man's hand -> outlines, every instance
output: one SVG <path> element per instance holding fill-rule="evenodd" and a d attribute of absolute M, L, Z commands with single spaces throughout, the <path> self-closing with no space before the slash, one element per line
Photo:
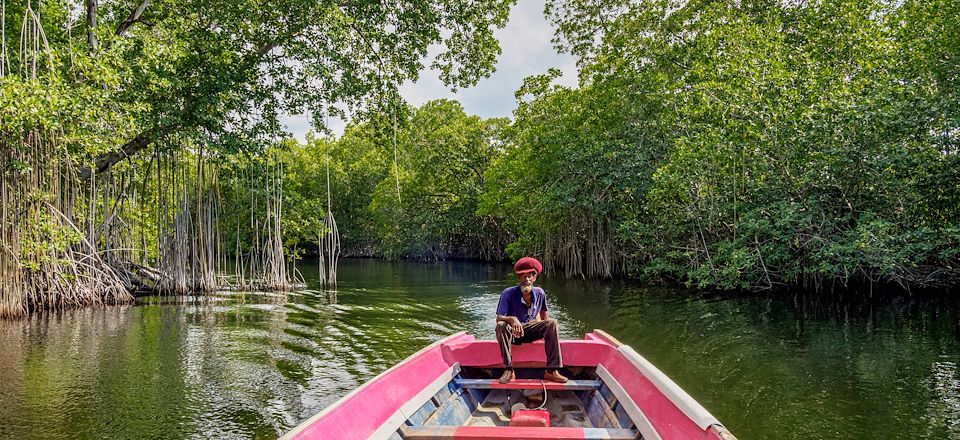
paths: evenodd
<path fill-rule="evenodd" d="M 511 327 L 512 332 L 515 337 L 522 337 L 524 333 L 523 330 L 523 326 L 517 317 L 512 317 L 512 321 L 509 324 Z"/>

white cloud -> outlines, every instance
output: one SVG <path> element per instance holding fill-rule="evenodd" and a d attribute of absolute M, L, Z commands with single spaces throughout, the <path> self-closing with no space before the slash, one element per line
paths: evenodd
<path fill-rule="evenodd" d="M 304 143 L 306 134 L 312 129 L 311 116 L 304 114 L 299 115 L 282 115 L 278 118 L 281 125 L 283 125 L 287 130 L 291 132 L 300 143 Z"/>
<path fill-rule="evenodd" d="M 293 136 L 299 143 L 306 143 L 306 136 L 310 131 L 316 132 L 312 125 L 312 117 L 308 114 L 300 114 L 298 115 L 280 115 L 279 121 Z M 326 122 L 336 137 L 341 136 L 345 130 L 346 122 L 339 118 L 331 118 Z"/>
<path fill-rule="evenodd" d="M 401 86 L 401 94 L 412 105 L 419 106 L 430 100 L 444 98 L 459 100 L 468 114 L 475 114 L 486 118 L 511 116 L 516 104 L 514 93 L 522 84 L 524 77 L 545 73 L 549 68 L 556 67 L 564 73 L 557 82 L 564 86 L 577 87 L 577 71 L 575 61 L 569 54 L 557 54 L 551 42 L 554 31 L 543 15 L 544 0 L 521 0 L 511 11 L 510 19 L 506 27 L 494 32 L 503 50 L 497 61 L 497 71 L 488 78 L 482 79 L 475 87 L 452 92 L 441 82 L 437 71 L 427 70 L 421 73 L 420 78 L 416 83 L 407 83 Z M 301 143 L 310 128 L 310 118 L 307 114 L 281 117 L 282 121 Z M 339 120 L 330 120 L 331 127 L 337 136 L 342 135 L 345 123 Z"/>

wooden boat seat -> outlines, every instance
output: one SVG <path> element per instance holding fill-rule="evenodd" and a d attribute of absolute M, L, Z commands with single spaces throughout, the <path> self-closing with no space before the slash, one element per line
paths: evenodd
<path fill-rule="evenodd" d="M 560 383 L 545 381 L 534 379 L 517 379 L 505 384 L 501 384 L 497 379 L 465 379 L 457 378 L 453 381 L 461 387 L 465 389 L 473 388 L 478 389 L 543 389 L 545 385 L 547 390 L 565 390 L 574 391 L 599 389 L 602 385 L 602 380 L 570 380 L 565 383 Z"/>
<path fill-rule="evenodd" d="M 520 439 L 539 440 L 555 439 L 560 440 L 587 439 L 634 440 L 640 437 L 638 431 L 631 429 L 571 428 L 567 427 L 497 427 L 475 426 L 405 426 L 400 428 L 401 434 L 404 440 L 506 440 Z"/>

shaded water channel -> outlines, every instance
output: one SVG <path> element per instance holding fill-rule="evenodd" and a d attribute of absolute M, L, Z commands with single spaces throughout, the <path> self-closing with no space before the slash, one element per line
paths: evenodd
<path fill-rule="evenodd" d="M 456 262 L 438 264 L 390 263 L 373 260 L 345 260 L 340 267 L 338 294 L 316 291 L 316 267 L 301 266 L 311 286 L 286 295 L 223 293 L 206 300 L 141 299 L 137 305 L 76 310 L 0 323 L 0 438 L 274 438 L 436 338 L 461 330 L 492 339 L 492 316 L 500 290 L 511 281 L 509 267 Z M 707 297 L 674 290 L 549 279 L 541 280 L 550 295 L 553 317 L 560 318 L 564 338 L 579 338 L 588 330 L 601 327 L 638 350 L 704 405 L 740 439 L 960 439 L 960 317 L 955 301 L 912 297 L 880 301 Z"/>

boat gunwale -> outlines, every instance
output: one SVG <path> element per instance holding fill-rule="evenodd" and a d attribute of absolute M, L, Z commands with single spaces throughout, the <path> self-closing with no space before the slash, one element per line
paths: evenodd
<path fill-rule="evenodd" d="M 417 410 L 424 405 L 439 391 L 452 382 L 461 371 L 459 363 L 454 363 L 443 373 L 418 393 L 396 409 L 393 414 L 370 435 L 368 439 L 389 439 L 391 435 L 403 426 L 405 421 L 410 419 Z"/>
<path fill-rule="evenodd" d="M 718 432 L 726 431 L 724 425 L 688 393 L 654 365 L 630 346 L 621 342 L 601 329 L 594 329 L 593 332 L 611 344 L 665 396 L 692 421 L 702 429 L 707 430 L 715 425 L 724 428 Z"/>
<path fill-rule="evenodd" d="M 281 436 L 278 440 L 292 440 L 299 434 L 330 413 L 338 408 L 343 404 L 361 393 L 372 384 L 382 378 L 392 373 L 410 361 L 444 344 L 468 335 L 467 331 L 460 331 L 449 336 L 438 340 L 416 352 L 384 371 L 360 385 L 347 394 L 301 423 Z"/>
<path fill-rule="evenodd" d="M 644 412 L 640 408 L 638 404 L 628 392 L 623 387 L 612 373 L 610 373 L 600 362 L 596 368 L 596 374 L 600 379 L 608 388 L 629 416 L 635 427 L 643 437 L 644 440 L 661 440 L 661 436 Z"/>

